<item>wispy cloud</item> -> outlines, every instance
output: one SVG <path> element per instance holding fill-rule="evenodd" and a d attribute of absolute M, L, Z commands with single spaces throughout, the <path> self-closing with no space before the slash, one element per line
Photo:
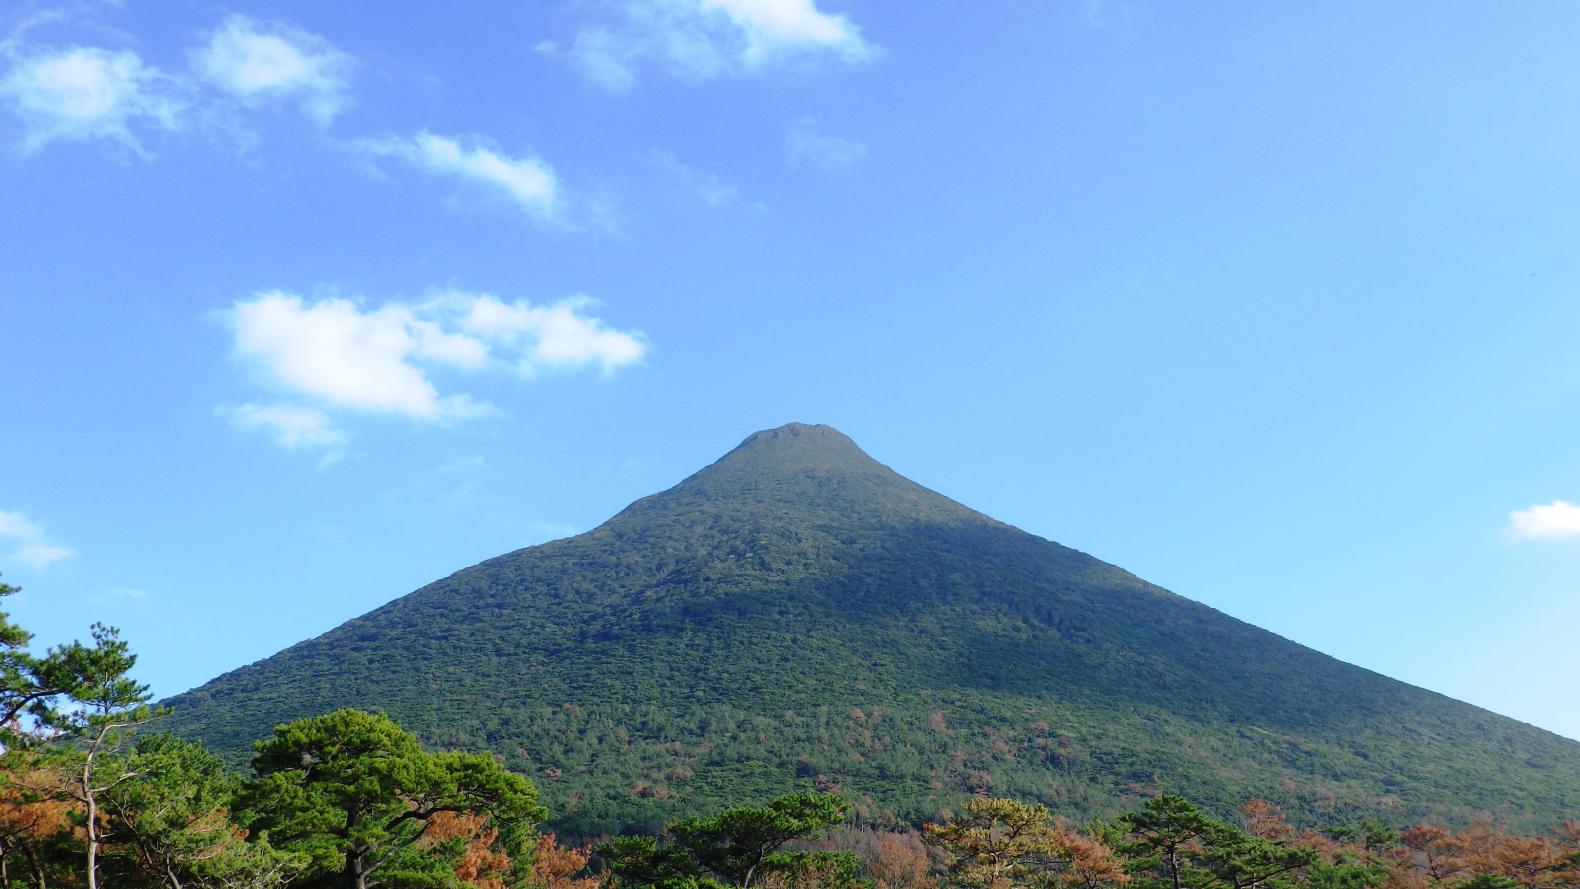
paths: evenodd
<path fill-rule="evenodd" d="M 352 142 L 354 148 L 368 155 L 397 158 L 426 172 L 474 184 L 506 199 L 543 223 L 567 223 L 558 177 L 548 163 L 531 154 L 512 157 L 478 137 L 456 138 L 421 132 L 412 137 L 389 137 Z"/>
<path fill-rule="evenodd" d="M 787 155 L 793 167 L 807 164 L 825 170 L 836 170 L 851 166 L 866 158 L 868 147 L 863 143 L 841 137 L 818 133 L 815 120 L 803 117 L 791 130 L 787 138 Z"/>
<path fill-rule="evenodd" d="M 53 142 L 110 140 L 148 158 L 143 142 L 151 132 L 181 130 L 188 122 L 215 123 L 215 113 L 228 99 L 249 108 L 269 102 L 290 102 L 319 124 L 326 124 L 350 104 L 349 78 L 356 61 L 321 37 L 284 23 L 232 16 L 189 53 L 192 71 L 181 74 L 163 72 L 131 50 L 78 45 L 46 46 L 27 33 L 43 25 L 69 21 L 70 14 L 40 14 L 27 19 L 0 43 L 0 101 L 22 122 L 21 151 L 29 154 Z"/>
<path fill-rule="evenodd" d="M 76 556 L 75 551 L 49 538 L 41 527 L 21 512 L 0 510 L 0 559 L 17 562 L 39 572 L 55 562 Z"/>
<path fill-rule="evenodd" d="M 1513 511 L 1509 514 L 1508 531 L 1516 539 L 1580 539 L 1580 506 L 1563 500 L 1556 500 L 1551 503 Z"/>
<path fill-rule="evenodd" d="M 668 174 L 707 206 L 718 209 L 733 204 L 740 198 L 739 189 L 721 180 L 717 175 L 694 168 L 682 162 L 672 153 L 665 151 L 654 151 L 649 156 L 650 162 L 657 168 Z"/>
<path fill-rule="evenodd" d="M 599 304 L 584 294 L 537 306 L 522 300 L 507 302 L 489 294 L 449 293 L 428 304 L 446 314 L 467 335 L 475 337 L 528 377 L 544 370 L 596 367 L 605 375 L 642 360 L 649 346 L 641 333 L 616 330 L 586 312 Z"/>
<path fill-rule="evenodd" d="M 311 300 L 281 291 L 269 291 L 235 303 L 227 315 L 234 333 L 234 354 L 259 382 L 286 399 L 218 408 L 238 428 L 270 434 L 282 447 L 340 454 L 350 439 L 338 418 L 357 414 L 395 416 L 419 422 L 451 422 L 496 413 L 492 404 L 463 393 L 442 393 L 438 373 L 513 369 L 517 378 L 534 376 L 543 371 L 594 368 L 606 375 L 642 360 L 649 346 L 640 332 L 616 330 L 590 312 L 598 304 L 583 295 L 543 304 L 464 292 L 446 292 L 418 303 L 391 302 L 374 308 L 339 297 Z"/>
<path fill-rule="evenodd" d="M 656 69 L 684 81 L 695 82 L 726 76 L 756 75 L 778 68 L 812 65 L 830 59 L 849 64 L 867 61 L 880 52 L 864 38 L 859 27 L 846 16 L 818 10 L 815 0 L 631 0 L 602 4 L 603 14 L 577 31 L 566 48 L 553 43 L 540 44 L 540 51 L 563 56 L 585 77 L 610 91 L 629 90 L 643 70 Z"/>
<path fill-rule="evenodd" d="M 96 608 L 111 606 L 128 607 L 137 612 L 146 614 L 151 612 L 148 592 L 142 588 L 115 587 L 102 594 L 94 593 L 87 596 L 88 604 Z"/>
<path fill-rule="evenodd" d="M 283 23 L 261 21 L 235 14 L 213 33 L 206 44 L 192 52 L 193 67 L 204 80 L 250 106 L 269 101 L 290 101 L 319 124 L 326 125 L 350 103 L 349 79 L 355 60 L 321 37 Z"/>
<path fill-rule="evenodd" d="M 347 443 L 347 436 L 323 410 L 302 405 L 285 403 L 265 404 L 247 403 L 237 406 L 223 406 L 218 411 L 228 417 L 238 429 L 264 432 L 272 436 L 279 445 L 287 449 L 323 449 L 336 452 Z"/>
<path fill-rule="evenodd" d="M 140 155 L 147 156 L 136 131 L 144 127 L 169 131 L 179 129 L 183 104 L 177 97 L 176 80 L 145 64 L 135 52 L 81 46 L 18 56 L 0 82 L 0 99 L 10 106 L 23 125 L 22 151 L 29 154 L 52 142 L 108 139 L 120 143 Z"/>

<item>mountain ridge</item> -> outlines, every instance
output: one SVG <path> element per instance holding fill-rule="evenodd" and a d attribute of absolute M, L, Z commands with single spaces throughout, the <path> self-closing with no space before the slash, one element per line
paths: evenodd
<path fill-rule="evenodd" d="M 670 489 L 639 499 L 590 532 L 497 556 L 434 582 L 330 631 L 173 699 L 175 730 L 206 741 L 235 760 L 275 723 L 341 705 L 384 708 L 432 745 L 494 750 L 541 782 L 567 830 L 585 832 L 652 827 L 665 818 L 745 797 L 764 798 L 795 783 L 846 790 L 871 820 L 921 820 L 975 792 L 1014 792 L 1081 815 L 1111 812 L 1151 792 L 1182 791 L 1224 810 L 1252 795 L 1271 797 L 1306 817 L 1368 812 L 1541 819 L 1580 804 L 1580 744 L 1335 659 L 1141 580 L 1123 569 L 993 519 L 893 472 L 831 426 L 791 424 L 758 433 Z"/>

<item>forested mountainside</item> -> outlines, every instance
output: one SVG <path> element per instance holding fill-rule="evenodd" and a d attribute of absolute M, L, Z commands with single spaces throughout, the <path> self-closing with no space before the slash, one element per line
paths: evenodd
<path fill-rule="evenodd" d="M 1158 792 L 1183 793 L 1222 813 L 1255 796 L 1276 800 L 1296 817 L 1333 822 L 1358 814 L 1462 819 L 1478 812 L 1545 824 L 1580 809 L 1580 743 L 1342 662 L 1147 583 L 1112 565 L 989 518 L 895 474 L 831 427 L 794 424 L 758 434 L 673 489 L 642 499 L 588 533 L 506 554 L 453 574 L 334 629 L 171 700 L 170 729 L 208 744 L 238 765 L 275 724 L 349 706 L 387 711 L 432 747 L 496 752 L 537 782 L 561 829 L 581 834 L 657 828 L 665 820 L 802 786 L 842 792 L 870 821 L 920 821 L 982 793 L 1041 800 L 1072 816 L 1125 809 Z"/>

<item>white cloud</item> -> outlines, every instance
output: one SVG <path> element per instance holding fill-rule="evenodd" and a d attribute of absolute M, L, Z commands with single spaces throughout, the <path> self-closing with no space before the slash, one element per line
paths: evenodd
<path fill-rule="evenodd" d="M 9 104 L 24 125 L 23 152 L 32 152 L 53 141 L 115 140 L 141 154 L 146 154 L 133 131 L 135 125 L 145 124 L 166 130 L 178 129 L 182 107 L 174 94 L 174 80 L 144 64 L 136 53 L 91 47 L 76 47 L 21 59 L 0 80 L 0 98 Z"/>
<path fill-rule="evenodd" d="M 323 410 L 289 403 L 263 404 L 247 403 L 236 407 L 221 409 L 238 429 L 263 431 L 273 435 L 278 444 L 288 449 L 337 449 L 346 444 L 347 438 L 344 432 L 336 427 L 331 419 Z"/>
<path fill-rule="evenodd" d="M 569 59 L 582 76 L 611 92 L 623 92 L 631 88 L 636 78 L 635 67 L 645 53 L 642 41 L 632 36 L 615 34 L 603 28 L 587 28 L 577 34 L 568 52 Z M 543 43 L 538 46 L 540 51 L 555 55 L 557 48 L 553 43 Z"/>
<path fill-rule="evenodd" d="M 849 61 L 861 61 L 874 51 L 861 37 L 859 29 L 845 16 L 828 14 L 817 10 L 814 0 L 701 0 L 701 8 L 707 12 L 723 12 L 748 41 L 743 59 L 750 65 L 765 65 L 777 54 L 808 48 L 830 51 Z"/>
<path fill-rule="evenodd" d="M 588 312 L 597 303 L 583 296 L 540 305 L 521 300 L 506 302 L 493 295 L 447 292 L 418 304 L 393 302 L 374 308 L 339 297 L 310 301 L 282 291 L 269 291 L 235 303 L 228 315 L 235 335 L 235 354 L 263 383 L 291 400 L 219 408 L 238 428 L 269 433 L 283 448 L 340 451 L 350 438 L 337 421 L 336 414 L 392 415 L 428 423 L 479 417 L 496 412 L 491 404 L 464 394 L 441 394 L 435 372 L 474 372 L 512 368 L 527 376 L 542 370 L 596 368 L 606 375 L 642 360 L 648 347 L 640 332 L 616 330 Z"/>
<path fill-rule="evenodd" d="M 880 51 L 862 37 L 860 29 L 847 16 L 819 11 L 814 0 L 632 0 L 619 4 L 604 4 L 614 12 L 607 22 L 589 25 L 578 31 L 563 54 L 586 78 L 616 93 L 630 88 L 642 68 L 658 68 L 681 80 L 693 82 L 722 77 L 760 74 L 774 68 L 814 62 L 828 57 L 855 64 L 875 57 Z M 540 51 L 562 54 L 555 44 L 541 44 Z"/>
<path fill-rule="evenodd" d="M 41 571 L 53 563 L 76 555 L 74 550 L 50 540 L 38 525 L 21 512 L 0 510 L 0 541 L 7 547 L 0 555 L 6 561 L 19 562 L 37 571 Z"/>
<path fill-rule="evenodd" d="M 370 154 L 398 158 L 430 173 L 451 177 L 483 186 L 505 197 L 541 221 L 550 222 L 563 221 L 563 209 L 558 179 L 552 167 L 536 156 L 511 157 L 492 148 L 475 138 L 465 141 L 421 131 L 413 138 L 394 137 L 358 141 L 353 147 Z"/>
<path fill-rule="evenodd" d="M 192 53 L 193 66 L 206 81 L 251 106 L 267 100 L 293 101 L 320 125 L 327 124 L 349 104 L 349 77 L 355 61 L 321 37 L 283 24 L 259 21 L 240 15 L 233 15 L 216 31 L 205 45 Z"/>
<path fill-rule="evenodd" d="M 741 197 L 737 188 L 723 181 L 714 174 L 696 169 L 682 162 L 670 152 L 656 151 L 650 155 L 651 162 L 658 168 L 669 174 L 707 206 L 717 209 L 734 203 Z"/>
<path fill-rule="evenodd" d="M 313 398 L 329 406 L 369 412 L 392 413 L 420 419 L 438 419 L 476 415 L 482 407 L 464 396 L 441 397 L 423 368 L 413 361 L 475 367 L 472 356 L 487 349 L 480 343 L 438 331 L 417 319 L 409 307 L 395 303 L 367 312 L 349 300 L 336 297 L 308 304 L 297 296 L 275 291 L 234 305 L 235 351 L 280 388 Z"/>
<path fill-rule="evenodd" d="M 1532 506 L 1526 509 L 1512 511 L 1509 516 L 1508 532 L 1518 539 L 1557 539 L 1580 538 L 1580 506 L 1561 500 L 1556 500 L 1549 504 Z"/>
<path fill-rule="evenodd" d="M 516 367 L 524 373 L 534 373 L 540 369 L 575 369 L 597 365 L 604 375 L 641 360 L 647 352 L 646 340 L 638 333 L 611 329 L 601 320 L 584 313 L 598 303 L 585 296 L 575 296 L 545 305 L 533 305 L 523 300 L 506 303 L 489 294 L 450 294 L 437 302 L 452 311 L 462 329 L 499 347 L 508 354 L 513 354 Z"/>
<path fill-rule="evenodd" d="M 818 132 L 813 119 L 803 118 L 790 132 L 787 139 L 787 155 L 792 165 L 809 164 L 824 170 L 835 170 L 851 166 L 865 158 L 868 150 L 865 144 L 840 137 L 823 135 Z"/>

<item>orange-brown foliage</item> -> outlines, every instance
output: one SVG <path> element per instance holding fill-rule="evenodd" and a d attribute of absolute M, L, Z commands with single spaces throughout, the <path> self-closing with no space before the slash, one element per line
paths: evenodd
<path fill-rule="evenodd" d="M 533 859 L 531 884 L 534 889 L 597 889 L 600 881 L 595 877 L 576 877 L 586 868 L 591 852 L 589 847 L 569 848 L 560 846 L 555 835 L 551 833 L 539 838 Z"/>
<path fill-rule="evenodd" d="M 1295 829 L 1288 823 L 1282 812 L 1275 804 L 1263 799 L 1250 799 L 1238 809 L 1244 818 L 1246 831 L 1253 836 L 1274 842 L 1282 842 L 1290 838 Z"/>
<path fill-rule="evenodd" d="M 39 867 L 43 849 L 63 837 L 81 837 L 84 831 L 77 825 L 80 820 L 80 808 L 76 803 L 62 799 L 65 792 L 59 785 L 59 777 L 46 770 L 23 769 L 10 774 L 0 788 L 0 858 L 9 858 L 14 854 L 25 862 L 24 867 L 35 872 Z"/>
<path fill-rule="evenodd" d="M 455 869 L 457 879 L 478 889 L 506 889 L 512 862 L 509 855 L 494 848 L 499 832 L 488 826 L 487 815 L 443 812 L 436 815 L 429 823 L 425 839 L 435 844 L 461 839 L 466 841 L 465 850 Z"/>
<path fill-rule="evenodd" d="M 872 878 L 875 889 L 921 889 L 935 885 L 929 876 L 931 862 L 926 848 L 915 833 L 884 833 L 877 836 L 861 857 L 866 870 Z"/>
<path fill-rule="evenodd" d="M 1097 839 L 1062 825 L 1057 834 L 1057 843 L 1062 848 L 1064 860 L 1063 867 L 1056 877 L 1057 884 L 1075 889 L 1094 889 L 1105 886 L 1122 886 L 1130 882 L 1131 876 L 1125 867 L 1123 859 L 1109 846 Z"/>
<path fill-rule="evenodd" d="M 1567 889 L 1580 886 L 1580 825 L 1568 823 L 1548 835 L 1522 835 L 1508 832 L 1503 825 L 1482 819 L 1457 832 L 1441 825 L 1419 824 L 1400 833 L 1400 841 L 1405 852 L 1401 859 L 1416 878 L 1403 877 L 1396 882 L 1407 889 L 1426 884 L 1463 881 L 1478 873 L 1505 877 L 1529 889 Z"/>

